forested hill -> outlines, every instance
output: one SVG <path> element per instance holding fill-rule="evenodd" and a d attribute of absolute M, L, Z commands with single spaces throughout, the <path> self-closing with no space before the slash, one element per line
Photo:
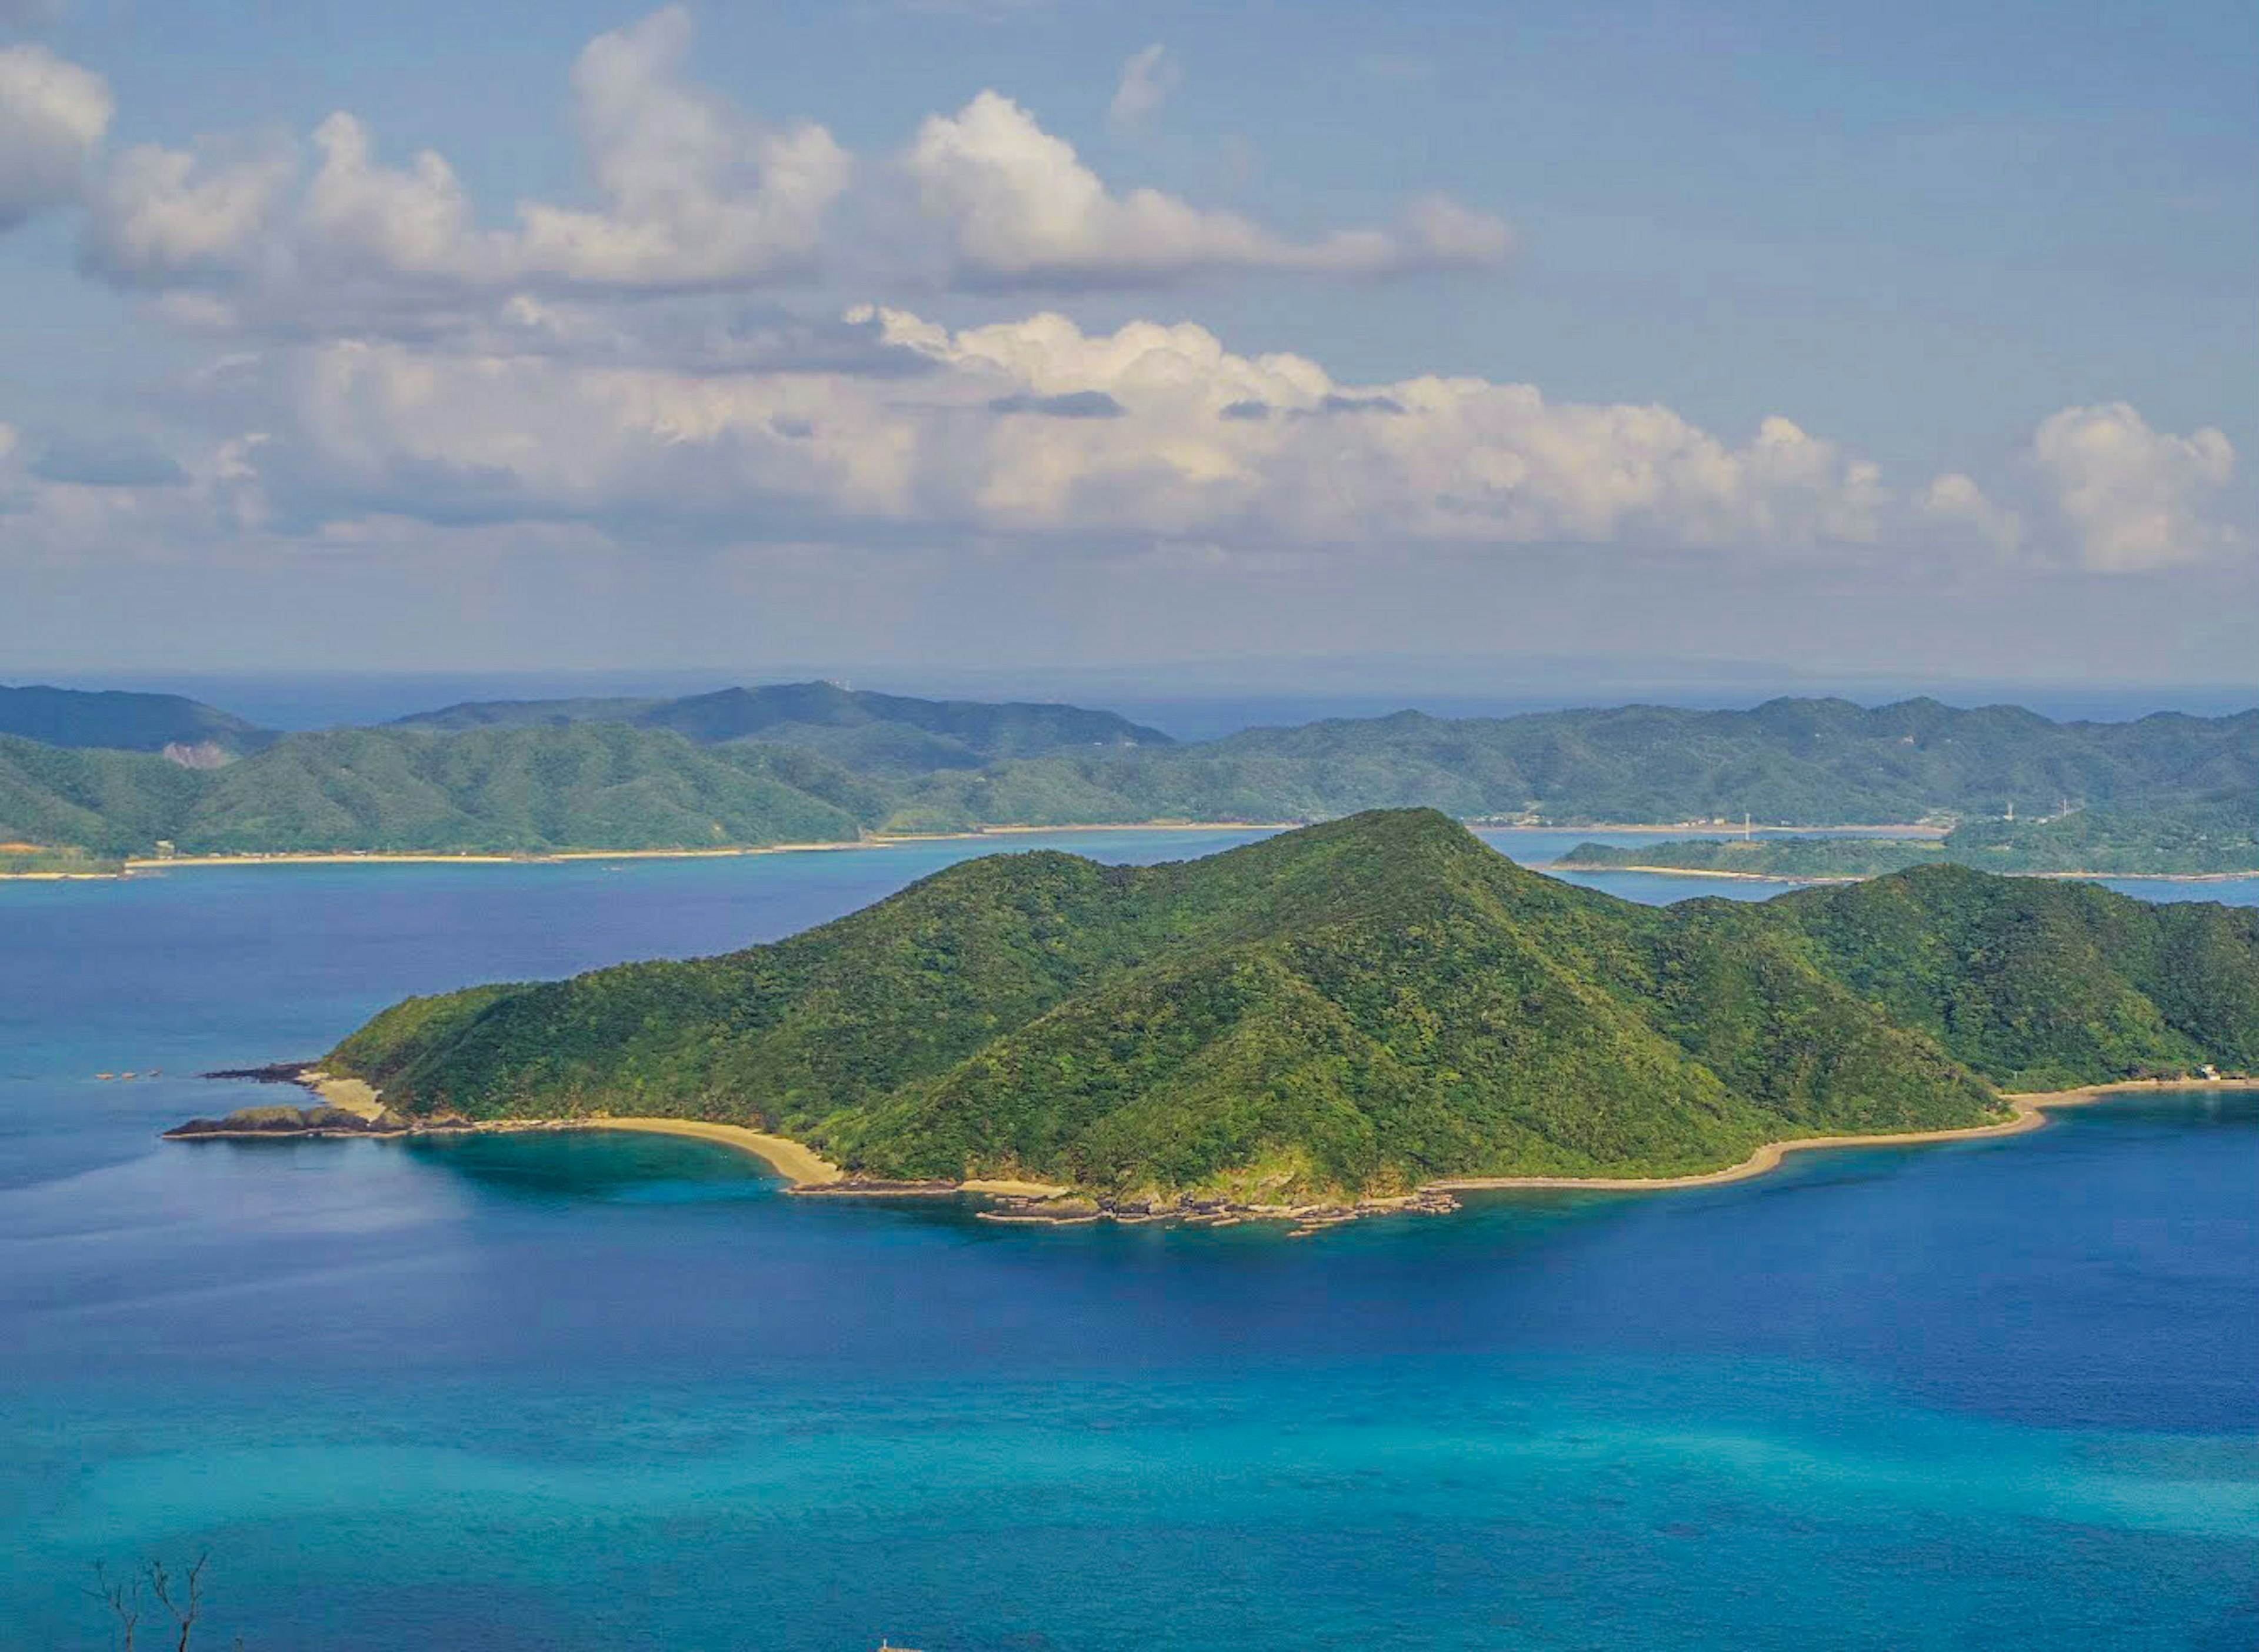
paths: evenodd
<path fill-rule="evenodd" d="M 386 852 L 531 852 L 576 849 L 702 849 L 791 842 L 852 841 L 891 806 L 883 791 L 816 754 L 794 747 L 749 744 L 706 749 L 662 731 L 593 724 L 580 727 L 489 730 L 452 737 L 399 730 L 346 730 L 287 736 L 258 754 L 215 770 L 190 770 L 156 756 L 104 751 L 73 751 L 0 737 L 0 842 L 77 847 L 108 855 L 147 855 L 161 839 L 185 854 L 354 851 Z"/>
<path fill-rule="evenodd" d="M 468 702 L 400 720 L 396 726 L 453 731 L 474 728 L 538 726 L 576 722 L 613 722 L 671 731 L 707 745 L 750 738 L 810 747 L 859 768 L 901 775 L 976 767 L 1000 759 L 1030 757 L 1065 749 L 1082 751 L 1168 746 L 1170 736 L 1108 712 L 1062 704 L 928 700 L 850 689 L 825 681 L 730 688 L 685 698 Z"/>
<path fill-rule="evenodd" d="M 178 695 L 118 691 L 83 691 L 41 686 L 0 687 L 0 733 L 56 746 L 158 752 L 172 746 L 182 754 L 239 755 L 261 748 L 276 738 L 274 733 L 211 706 Z"/>
<path fill-rule="evenodd" d="M 812 684 L 773 686 L 665 701 L 535 701 L 458 707 L 404 725 L 274 737 L 238 733 L 239 761 L 221 737 L 171 757 L 218 767 L 187 779 L 160 756 L 0 737 L 0 843 L 132 856 L 169 839 L 184 851 L 664 849 L 1013 825 L 1075 825 L 1177 820 L 1302 822 L 1379 808 L 1430 807 L 1456 816 L 1564 824 L 1711 820 L 1816 826 L 2056 813 L 2060 808 L 2170 809 L 2224 794 L 2259 794 L 2259 711 L 2210 719 L 2164 714 L 2127 723 L 2055 723 L 2015 707 L 1958 710 L 1923 700 L 1867 710 L 1841 701 L 1776 701 L 1744 712 L 1639 707 L 1451 721 L 1410 712 L 1184 744 L 1108 713 L 1072 707 L 919 701 Z"/>
<path fill-rule="evenodd" d="M 482 988 L 399 1004 L 343 1042 L 324 1065 L 375 1082 L 395 1108 L 488 1116 L 660 1114 L 748 1122 L 809 1141 L 853 1171 L 886 1177 L 1031 1176 L 1114 1193 L 1205 1192 L 1247 1200 L 1337 1192 L 1386 1193 L 1454 1175 L 1665 1175 L 1731 1164 L 1769 1139 L 1976 1125 L 2005 1112 L 1997 1090 L 2259 1064 L 2259 912 L 2200 904 L 2152 907 L 2098 889 L 1935 868 L 1769 902 L 1641 907 L 1522 870 L 1437 813 L 1395 810 L 1286 833 L 1203 860 L 1130 869 L 1050 851 L 991 857 L 949 869 L 875 906 L 791 939 L 704 961 L 630 965 L 551 984 Z"/>
<path fill-rule="evenodd" d="M 1922 699 L 1869 709 L 1839 700 L 1777 700 L 1748 710 L 1704 711 L 1645 706 L 1450 721 L 1416 714 L 1243 732 L 1215 742 L 1152 751 L 1065 754 L 933 779 L 906 803 L 898 823 L 934 827 L 993 822 L 1058 823 L 1172 818 L 1301 822 L 1383 807 L 1429 806 L 1462 818 L 1519 818 L 1557 823 L 1724 820 L 1806 825 L 1915 822 L 1935 815 L 2039 815 L 2124 798 L 2148 802 L 2259 785 L 2259 709 L 2213 719 L 2165 713 L 2127 723 L 2056 723 L 2016 706 L 1958 709 Z"/>

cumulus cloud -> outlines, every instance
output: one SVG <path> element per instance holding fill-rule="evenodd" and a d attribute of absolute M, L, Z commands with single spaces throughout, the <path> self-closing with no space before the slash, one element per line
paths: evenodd
<path fill-rule="evenodd" d="M 849 182 L 851 159 L 823 127 L 809 123 L 777 131 L 755 125 L 723 100 L 686 82 L 681 72 L 693 37 L 690 19 L 681 7 L 669 7 L 630 29 L 601 36 L 582 52 L 573 76 L 578 131 L 607 209 L 592 214 L 536 204 L 523 209 L 523 257 L 528 268 L 575 281 L 632 287 L 696 286 L 757 278 L 804 266 L 816 253 L 824 214 Z"/>
<path fill-rule="evenodd" d="M 1117 88 L 1108 109 L 1108 125 L 1118 132 L 1131 132 L 1141 129 L 1174 91 L 1181 80 L 1180 68 L 1161 43 L 1154 43 L 1132 54 L 1123 64 Z"/>
<path fill-rule="evenodd" d="M 674 6 L 588 43 L 573 74 L 574 121 L 599 206 L 520 203 L 513 227 L 488 230 L 450 162 L 427 148 L 402 166 L 386 165 L 367 125 L 346 111 L 330 115 L 311 134 L 312 173 L 293 199 L 300 158 L 284 150 L 225 157 L 144 146 L 118 158 L 96 193 L 86 235 L 89 264 L 122 282 L 158 285 L 231 274 L 247 289 L 239 314 L 281 303 L 281 310 L 366 304 L 371 294 L 424 304 L 532 290 L 605 292 L 677 291 L 748 284 L 804 269 L 817 253 L 825 212 L 846 187 L 852 160 L 821 125 L 767 128 L 683 76 L 693 30 L 687 12 Z"/>
<path fill-rule="evenodd" d="M 2099 572 L 2129 573 L 2195 561 L 2241 543 L 2234 528 L 2209 514 L 2214 500 L 2233 475 L 2236 454 L 2227 436 L 2216 428 L 2203 427 L 2184 437 L 2153 430 L 2137 410 L 2123 402 L 2067 408 L 2042 422 L 2033 438 L 2030 454 L 2078 560 Z"/>
<path fill-rule="evenodd" d="M 254 152 L 210 149 L 190 153 L 144 144 L 116 156 L 91 192 L 85 231 L 87 263 L 122 279 L 152 282 L 239 269 L 246 265 L 297 169 L 294 154 L 276 145 Z"/>
<path fill-rule="evenodd" d="M 1920 516 L 1953 534 L 1973 538 L 1980 545 L 2003 553 L 2013 552 L 2022 542 L 2023 526 L 2020 516 L 1995 503 L 1972 478 L 1958 472 L 1943 474 L 1934 480 L 1915 501 Z"/>
<path fill-rule="evenodd" d="M 903 160 L 926 217 L 948 229 L 958 274 L 974 285 L 1125 286 L 1230 270 L 1277 270 L 1350 276 L 1377 276 L 1417 270 L 1493 267 L 1510 251 L 1511 233 L 1502 221 L 1436 196 L 1415 202 L 1399 226 L 1336 231 L 1308 242 L 1286 238 L 1235 212 L 1201 208 L 1151 188 L 1115 194 L 1082 161 L 1072 144 L 1044 130 L 1025 109 L 994 91 L 983 91 L 953 116 L 932 116 L 922 126 Z"/>
<path fill-rule="evenodd" d="M 0 230 L 7 229 L 39 210 L 77 199 L 82 189 L 86 169 L 105 136 L 114 111 L 114 100 L 104 78 L 34 43 L 0 49 Z"/>
<path fill-rule="evenodd" d="M 1760 545 L 1787 551 L 1879 538 L 1892 503 L 1873 466 L 1777 417 L 1736 445 L 1662 408 L 1550 402 L 1530 386 L 1429 377 L 1382 385 L 1343 385 L 1304 357 L 1236 355 L 1201 326 L 1144 323 L 1091 334 L 1056 314 L 955 331 L 901 311 L 875 310 L 851 320 L 929 367 L 911 379 L 820 368 L 698 374 L 523 355 L 466 357 L 394 343 L 333 344 L 305 354 L 289 388 L 289 434 L 260 464 L 302 513 L 340 509 L 476 517 L 711 514 L 749 533 L 951 530 L 1080 545 L 1193 539 L 1257 550 L 1395 545 L 1620 544 L 1657 549 Z"/>

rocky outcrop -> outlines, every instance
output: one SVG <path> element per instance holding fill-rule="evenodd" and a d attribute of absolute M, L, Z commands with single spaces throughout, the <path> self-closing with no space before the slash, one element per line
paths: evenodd
<path fill-rule="evenodd" d="M 220 1119 L 196 1118 L 163 1133 L 167 1138 L 317 1136 L 396 1136 L 407 1133 L 412 1126 L 406 1117 L 388 1108 L 371 1118 L 330 1106 L 298 1107 L 278 1105 L 241 1108 Z"/>

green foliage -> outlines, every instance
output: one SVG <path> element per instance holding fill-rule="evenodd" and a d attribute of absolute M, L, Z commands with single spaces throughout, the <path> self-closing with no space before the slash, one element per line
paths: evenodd
<path fill-rule="evenodd" d="M 119 858 L 97 856 L 74 847 L 51 849 L 0 842 L 0 876 L 109 876 L 123 871 L 123 861 Z"/>
<path fill-rule="evenodd" d="M 1107 713 L 1062 706 L 931 701 L 804 683 L 732 690 L 687 699 L 499 702 L 455 707 L 387 728 L 289 736 L 204 778 L 149 755 L 58 751 L 0 737 L 0 836 L 111 854 L 145 853 L 161 837 L 186 851 L 538 851 L 557 848 L 693 848 L 982 827 L 1185 820 L 1308 821 L 1382 808 L 1430 807 L 1457 815 L 1566 821 L 1740 818 L 1806 825 L 1999 812 L 2006 801 L 2033 816 L 2068 798 L 2095 806 L 2004 838 L 1992 827 L 1961 828 L 1950 853 L 1996 870 L 2029 870 L 2110 857 L 2070 869 L 2148 872 L 2241 868 L 2259 836 L 2249 801 L 2259 790 L 2259 711 L 2214 720 L 2160 716 L 2126 724 L 2055 723 L 2013 707 L 1958 711 L 1924 700 L 1867 710 L 1837 701 L 1777 701 L 1748 711 L 1702 712 L 1643 707 L 1451 722 L 1415 714 L 1254 731 L 1189 746 Z M 1796 876 L 1861 875 L 1935 858 L 1928 846 L 1870 841 L 1853 846 L 1676 844 L 1670 852 Z"/>
<path fill-rule="evenodd" d="M 1287 821 L 1327 818 L 1372 808 L 1429 806 L 1460 817 L 1534 817 L 1561 823 L 1730 820 L 1809 826 L 1923 819 L 1935 814 L 2045 813 L 2064 798 L 2091 803 L 2259 787 L 2259 711 L 2217 720 L 2161 715 L 2129 723 L 2056 723 L 2016 707 L 1956 709 L 1923 699 L 1869 710 L 1836 700 L 1778 700 L 1746 711 L 1700 711 L 1644 706 L 1448 721 L 1415 713 L 1244 732 L 1211 744 L 1067 755 L 999 765 L 976 774 L 940 774 L 906 799 L 896 828 L 1004 822 L 1044 824 L 1169 819 Z"/>
<path fill-rule="evenodd" d="M 384 852 L 533 852 L 567 849 L 689 849 L 853 839 L 888 806 L 883 792 L 810 752 L 757 746 L 706 750 L 667 732 L 590 723 L 584 726 L 488 730 L 451 737 L 403 730 L 347 730 L 288 736 L 257 755 L 212 771 L 192 771 L 153 756 L 65 750 L 0 737 L 0 840 L 79 845 L 106 854 L 148 854 L 160 839 L 188 853 L 361 851 Z"/>
<path fill-rule="evenodd" d="M 645 1111 L 753 1122 L 809 1139 L 856 1170 L 894 1177 L 1026 1174 L 1112 1192 L 1210 1189 L 1244 1197 L 1396 1189 L 1448 1174 L 1667 1175 L 1730 1164 L 1770 1138 L 1971 1125 L 1998 1113 L 1994 1084 L 2051 1086 L 2220 1064 L 2248 1068 L 2259 1055 L 2259 915 L 2206 906 L 2151 907 L 2096 889 L 1999 879 L 1944 865 L 1756 906 L 1713 901 L 1648 908 L 1521 870 L 1436 813 L 1397 810 L 1294 831 L 1199 861 L 1115 869 L 1052 851 L 998 856 L 955 866 L 867 909 L 787 941 L 702 961 L 631 965 L 559 982 L 409 1000 L 354 1035 L 327 1062 L 380 1085 L 393 1107 L 485 1116 Z"/>
<path fill-rule="evenodd" d="M 146 852 L 182 820 L 210 778 L 153 755 L 104 750 L 74 750 L 0 735 L 0 840 L 56 847 L 74 846 L 106 857 Z"/>

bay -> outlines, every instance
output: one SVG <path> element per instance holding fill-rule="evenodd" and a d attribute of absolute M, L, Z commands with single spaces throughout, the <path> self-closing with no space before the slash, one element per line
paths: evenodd
<path fill-rule="evenodd" d="M 420 1143 L 158 1143 L 159 1129 L 274 1093 L 192 1078 L 203 1068 L 310 1055 L 403 993 L 745 945 L 832 917 L 994 843 L 941 842 L 729 860 L 185 870 L 120 883 L 0 887 L 0 1647 L 106 1645 L 82 1589 L 92 1562 L 211 1552 L 210 1645 L 334 1649 L 868 1648 L 882 1634 L 936 1652 L 982 1648 L 2249 1646 L 2259 1619 L 2259 1093 L 2143 1097 L 2077 1112 L 2030 1137 L 1803 1156 L 1764 1179 L 1662 1195 L 1496 1194 L 1451 1219 L 1371 1222 L 1300 1242 L 1263 1230 L 997 1229 L 950 1203 L 862 1207 L 788 1200 L 756 1162 L 695 1142 L 624 1136 Z M 1120 831 L 1005 841 L 1140 862 L 1211 851 L 1254 834 Z M 1603 873 L 1578 879 L 1639 899 L 1773 894 L 1765 885 Z M 2145 887 L 2142 894 L 2259 902 L 2248 883 Z M 1540 864 L 1587 833 L 1493 836 Z"/>

